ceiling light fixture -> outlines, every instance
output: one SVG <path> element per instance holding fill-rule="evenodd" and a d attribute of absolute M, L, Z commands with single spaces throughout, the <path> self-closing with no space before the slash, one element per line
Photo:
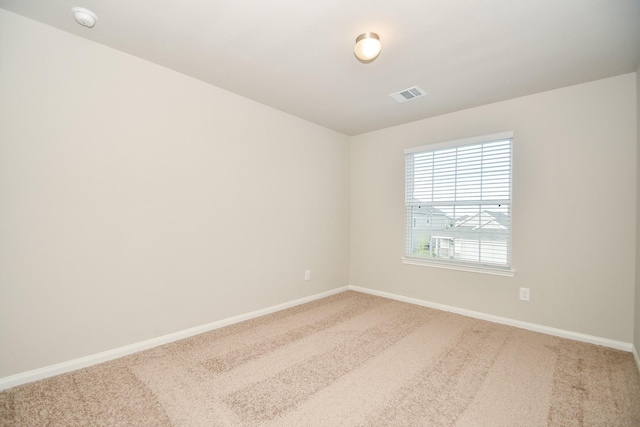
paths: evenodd
<path fill-rule="evenodd" d="M 377 58 L 380 53 L 381 49 L 381 43 L 379 37 L 376 33 L 371 32 L 367 32 L 360 35 L 356 38 L 356 44 L 354 49 L 354 53 L 359 60 L 363 62 L 370 62 Z"/>
<path fill-rule="evenodd" d="M 93 28 L 97 21 L 97 16 L 92 12 L 90 10 L 78 7 L 73 7 L 72 11 L 74 18 L 79 24 L 89 28 Z"/>

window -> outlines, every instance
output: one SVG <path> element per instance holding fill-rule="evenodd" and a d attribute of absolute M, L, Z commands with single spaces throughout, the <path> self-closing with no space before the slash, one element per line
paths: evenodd
<path fill-rule="evenodd" d="M 435 145 L 412 148 L 405 151 L 406 163 L 406 219 L 405 262 L 426 264 L 479 271 L 511 271 L 511 159 L 513 132 L 497 134 Z"/>

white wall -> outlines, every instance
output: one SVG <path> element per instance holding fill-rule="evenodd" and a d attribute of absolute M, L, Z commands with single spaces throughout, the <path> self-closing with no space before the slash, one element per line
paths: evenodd
<path fill-rule="evenodd" d="M 349 246 L 349 138 L 156 65 L 0 10 L 0 378 L 230 317 L 348 284 Z M 304 282 L 304 269 L 312 269 L 312 281 Z"/>
<path fill-rule="evenodd" d="M 640 63 L 636 72 L 636 115 L 637 131 L 636 135 L 637 139 L 637 148 L 636 153 L 637 157 L 636 178 L 637 181 L 636 188 L 637 195 L 636 200 L 636 263 L 635 286 L 635 311 L 634 334 L 634 344 L 637 354 L 640 354 L 640 262 L 638 258 L 640 255 Z"/>
<path fill-rule="evenodd" d="M 634 291 L 636 228 L 636 156 L 635 73 L 479 107 L 353 137 L 351 151 L 351 284 L 480 312 L 625 342 L 633 341 Z M 402 264 L 404 228 L 404 148 L 510 130 L 514 130 L 513 227 L 513 265 L 517 274 L 512 278 Z M 531 302 L 518 301 L 518 287 L 531 288 Z M 414 102 L 438 102 L 427 97 Z"/>

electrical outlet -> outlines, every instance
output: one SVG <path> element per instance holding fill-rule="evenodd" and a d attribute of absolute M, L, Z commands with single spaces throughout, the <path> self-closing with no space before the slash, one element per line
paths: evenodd
<path fill-rule="evenodd" d="M 531 300 L 530 299 L 530 289 L 528 288 L 520 288 L 520 300 L 527 301 Z"/>
<path fill-rule="evenodd" d="M 311 277 L 311 271 L 309 270 L 305 270 L 304 275 L 304 279 L 305 281 L 309 281 Z"/>

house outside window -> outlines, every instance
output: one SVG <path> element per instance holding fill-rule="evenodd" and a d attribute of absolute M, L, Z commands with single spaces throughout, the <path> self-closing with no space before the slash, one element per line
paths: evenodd
<path fill-rule="evenodd" d="M 512 132 L 497 134 L 439 144 L 412 148 L 405 151 L 406 167 L 405 207 L 406 211 L 405 262 L 461 268 L 511 271 L 511 244 Z"/>

